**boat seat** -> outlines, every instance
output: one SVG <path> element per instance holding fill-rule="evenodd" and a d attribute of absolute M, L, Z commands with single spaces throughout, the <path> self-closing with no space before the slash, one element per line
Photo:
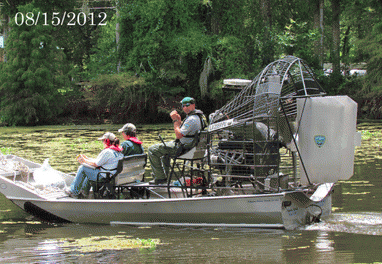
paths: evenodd
<path fill-rule="evenodd" d="M 139 154 L 127 156 L 120 160 L 119 160 L 118 164 L 117 169 L 113 171 L 109 171 L 99 172 L 97 176 L 97 181 L 93 183 L 93 188 L 94 198 L 98 199 L 101 198 L 108 198 L 113 199 L 118 197 L 123 187 L 129 184 L 143 181 L 145 171 L 145 167 L 147 163 L 147 154 L 143 153 L 144 154 Z"/>
<path fill-rule="evenodd" d="M 170 189 L 172 181 L 176 181 L 180 184 L 182 189 L 186 192 L 185 195 L 190 198 L 193 194 L 193 186 L 196 181 L 198 185 L 207 185 L 208 180 L 204 169 L 201 162 L 206 157 L 206 153 L 208 144 L 208 131 L 199 131 L 194 141 L 194 146 L 179 153 L 174 156 L 169 156 L 169 160 L 172 160 L 172 164 L 170 167 L 170 171 L 167 179 L 168 193 L 169 197 L 171 197 Z"/>

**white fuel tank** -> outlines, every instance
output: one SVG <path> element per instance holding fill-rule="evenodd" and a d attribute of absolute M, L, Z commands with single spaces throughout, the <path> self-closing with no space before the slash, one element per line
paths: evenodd
<path fill-rule="evenodd" d="M 301 98 L 297 99 L 298 122 L 299 126 L 298 131 L 298 145 L 302 162 L 300 160 L 300 179 L 303 184 L 308 184 L 307 174 L 311 183 L 337 182 L 339 180 L 347 180 L 354 174 L 354 153 L 355 143 L 360 135 L 356 133 L 357 103 L 347 96 L 328 96 L 324 97 Z M 305 170 L 301 164 L 304 164 Z"/>

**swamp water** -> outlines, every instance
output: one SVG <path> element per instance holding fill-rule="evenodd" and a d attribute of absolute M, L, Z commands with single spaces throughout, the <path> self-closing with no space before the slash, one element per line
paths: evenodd
<path fill-rule="evenodd" d="M 382 123 L 363 123 L 358 124 L 358 129 L 363 135 L 362 146 L 356 149 L 354 175 L 349 181 L 339 182 L 335 188 L 333 203 L 333 213 L 331 217 L 319 223 L 294 231 L 262 229 L 214 228 L 201 228 L 135 227 L 119 225 L 106 226 L 69 224 L 61 225 L 51 225 L 39 222 L 34 219 L 0 195 L 0 263 L 7 263 L 363 263 L 382 262 Z M 0 150 L 4 153 L 12 153 L 42 164 L 46 157 L 53 168 L 66 172 L 76 171 L 78 164 L 74 159 L 80 152 L 90 156 L 96 156 L 103 146 L 95 140 L 105 132 L 118 130 L 121 125 L 105 125 L 100 126 L 56 126 L 29 128 L 0 128 Z M 159 142 L 158 132 L 167 140 L 173 139 L 171 125 L 138 127 L 138 137 L 143 141 L 145 150 L 152 144 Z M 150 176 L 149 166 L 145 176 Z"/>

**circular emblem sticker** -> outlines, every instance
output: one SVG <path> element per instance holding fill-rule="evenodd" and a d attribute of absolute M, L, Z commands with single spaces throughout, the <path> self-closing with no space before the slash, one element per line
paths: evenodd
<path fill-rule="evenodd" d="M 3 184 L 0 185 L 1 190 L 2 189 L 6 189 L 7 187 L 7 185 L 3 183 Z"/>
<path fill-rule="evenodd" d="M 325 144 L 326 138 L 325 136 L 321 135 L 316 135 L 315 137 L 314 135 L 314 140 L 316 145 L 320 148 Z"/>

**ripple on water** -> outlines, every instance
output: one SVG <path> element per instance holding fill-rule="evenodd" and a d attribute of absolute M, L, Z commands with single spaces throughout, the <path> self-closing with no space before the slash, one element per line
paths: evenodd
<path fill-rule="evenodd" d="M 328 231 L 350 233 L 368 235 L 382 235 L 382 213 L 364 212 L 360 213 L 334 213 L 328 218 L 319 223 L 306 227 L 306 230 L 311 230 Z"/>

